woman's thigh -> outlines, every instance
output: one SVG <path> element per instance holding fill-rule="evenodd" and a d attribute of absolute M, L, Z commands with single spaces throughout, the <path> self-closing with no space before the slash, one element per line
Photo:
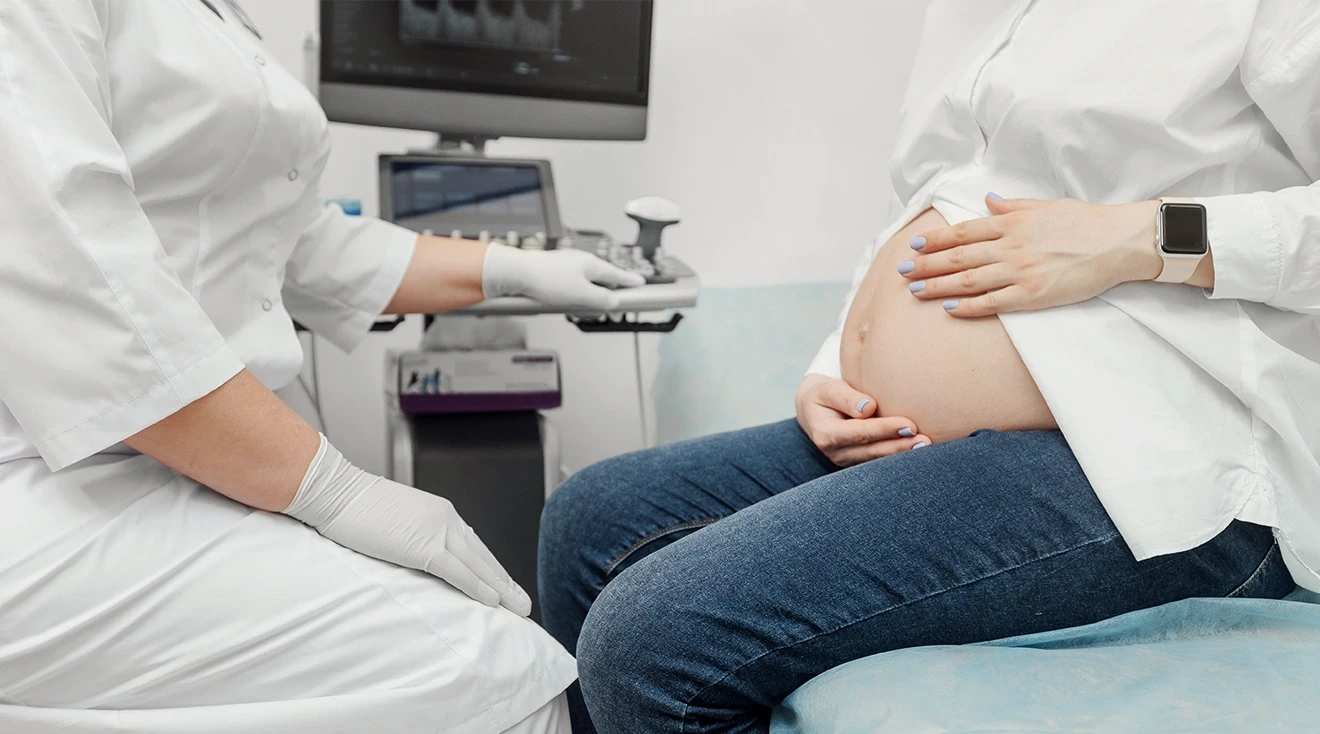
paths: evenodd
<path fill-rule="evenodd" d="M 578 648 L 582 688 L 600 731 L 764 731 L 770 707 L 806 680 L 838 664 L 873 653 L 918 645 L 967 643 L 1082 624 L 1190 596 L 1224 596 L 1234 592 L 1259 569 L 1274 545 L 1269 529 L 1238 523 L 1196 551 L 1136 562 L 1099 503 L 1060 433 L 1053 432 L 982 433 L 834 473 L 756 504 L 637 563 L 606 588 L 587 619 Z M 1281 563 L 1253 593 L 1282 596 L 1292 585 Z"/>
<path fill-rule="evenodd" d="M 606 583 L 638 560 L 749 506 L 837 470 L 800 430 L 795 421 L 791 420 L 644 450 L 602 461 L 573 475 L 551 495 L 542 517 L 539 559 L 543 614 L 552 632 L 567 624 L 576 638 L 576 627 L 568 617 L 576 616 L 578 625 L 592 600 Z"/>
<path fill-rule="evenodd" d="M 222 718 L 257 709 L 263 732 L 287 714 L 291 733 L 318 721 L 337 730 L 372 727 L 398 731 L 500 731 L 528 716 L 564 691 L 576 675 L 571 657 L 533 622 L 470 600 L 439 579 L 353 553 L 291 519 L 233 503 L 187 479 L 154 469 L 146 458 L 99 458 L 52 476 L 41 466 L 24 476 L 0 475 L 0 512 L 19 512 L 35 530 L 23 548 L 0 545 L 0 703 L 67 711 L 103 709 L 211 711 L 218 731 L 249 731 Z M 197 731 L 195 720 L 177 730 Z"/>

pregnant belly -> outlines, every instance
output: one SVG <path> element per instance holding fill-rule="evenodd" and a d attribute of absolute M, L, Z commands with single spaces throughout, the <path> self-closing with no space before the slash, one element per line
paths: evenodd
<path fill-rule="evenodd" d="M 935 210 L 927 210 L 896 234 L 879 251 L 863 281 L 846 318 L 841 353 L 842 379 L 876 400 L 881 414 L 912 419 L 920 430 L 937 442 L 962 437 L 977 429 L 1020 430 L 1056 428 L 1055 420 L 998 318 L 958 319 L 946 314 L 938 301 L 919 301 L 908 292 L 908 281 L 897 273 L 897 263 L 914 257 L 908 243 L 917 233 L 945 226 L 946 220 Z"/>

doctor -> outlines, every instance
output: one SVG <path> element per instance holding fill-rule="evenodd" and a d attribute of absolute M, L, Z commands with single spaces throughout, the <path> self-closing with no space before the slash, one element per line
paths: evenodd
<path fill-rule="evenodd" d="M 9 0 L 0 4 L 0 385 L 0 731 L 269 732 L 558 732 L 567 728 L 561 693 L 575 678 L 574 660 L 525 616 L 531 603 L 446 500 L 369 474 L 356 467 L 270 392 L 296 378 L 302 359 L 291 316 L 346 350 L 359 344 L 376 315 L 444 311 L 494 296 L 522 294 L 557 305 L 605 311 L 618 303 L 606 286 L 638 285 L 641 279 L 580 252 L 535 253 L 431 237 L 322 206 L 317 185 L 330 150 L 327 123 L 314 98 L 272 59 L 234 4 L 219 0 Z"/>

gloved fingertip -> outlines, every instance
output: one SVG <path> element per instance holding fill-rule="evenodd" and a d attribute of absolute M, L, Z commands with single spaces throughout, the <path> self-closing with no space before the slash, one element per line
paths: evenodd
<path fill-rule="evenodd" d="M 532 603 L 527 594 L 519 589 L 519 593 L 505 600 L 505 605 L 509 610 L 522 617 L 529 617 L 532 609 Z"/>

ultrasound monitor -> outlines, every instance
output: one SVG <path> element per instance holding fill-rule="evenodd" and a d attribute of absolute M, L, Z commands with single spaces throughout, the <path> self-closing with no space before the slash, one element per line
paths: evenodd
<path fill-rule="evenodd" d="M 441 132 L 441 136 L 479 140 L 504 136 L 641 141 L 646 133 L 652 14 L 652 0 L 321 0 L 320 9 L 319 100 L 332 121 Z"/>

